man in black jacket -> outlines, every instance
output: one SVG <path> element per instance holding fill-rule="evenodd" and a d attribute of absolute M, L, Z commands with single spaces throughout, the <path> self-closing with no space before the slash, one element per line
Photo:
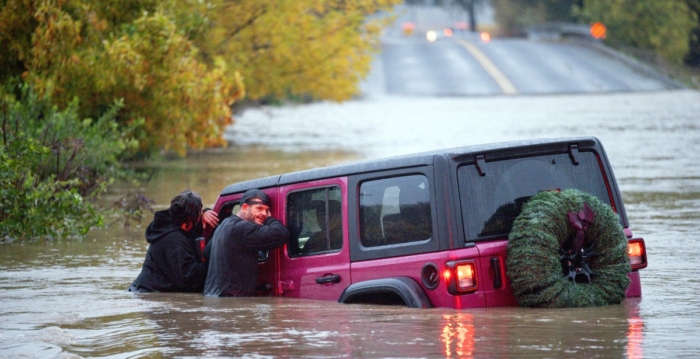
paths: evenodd
<path fill-rule="evenodd" d="M 257 189 L 253 189 L 244 193 L 241 199 L 241 207 L 238 213 L 223 220 L 217 229 L 210 243 L 209 267 L 204 288 L 204 296 L 252 296 L 256 295 L 258 256 L 258 251 L 267 250 L 282 246 L 288 241 L 289 233 L 286 227 L 278 220 L 272 217 L 270 213 L 270 199 L 265 193 Z"/>
<path fill-rule="evenodd" d="M 196 246 L 196 238 L 201 235 L 203 226 L 209 225 L 213 227 L 218 224 L 218 218 L 213 211 L 202 212 L 202 199 L 197 193 L 187 190 L 174 197 L 168 209 L 156 212 L 153 220 L 146 229 L 146 240 L 150 244 L 140 273 L 128 290 L 134 292 L 202 292 L 204 282 L 206 278 L 207 264 L 201 261 L 201 257 Z"/>

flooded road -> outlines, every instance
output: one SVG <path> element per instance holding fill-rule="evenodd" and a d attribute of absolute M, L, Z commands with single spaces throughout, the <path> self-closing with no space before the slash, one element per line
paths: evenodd
<path fill-rule="evenodd" d="M 700 349 L 696 331 L 700 323 L 700 281 L 695 273 L 700 261 L 700 92 L 682 91 L 588 95 L 470 98 L 401 98 L 376 95 L 343 104 L 322 104 L 252 110 L 239 115 L 230 133 L 234 142 L 229 149 L 192 155 L 188 158 L 149 164 L 151 179 L 142 190 L 156 201 L 156 209 L 165 208 L 171 197 L 186 187 L 201 192 L 206 205 L 212 205 L 224 185 L 247 179 L 366 158 L 373 158 L 448 147 L 527 138 L 590 135 L 601 138 L 621 187 L 633 233 L 646 239 L 650 265 L 641 272 L 643 297 L 612 306 L 580 309 L 546 309 L 502 308 L 469 310 L 400 308 L 274 298 L 205 298 L 196 294 L 131 294 L 125 290 L 139 272 L 147 247 L 143 234 L 146 224 L 126 229 L 115 227 L 93 232 L 83 241 L 33 242 L 0 245 L 0 358 L 281 357 L 524 358 L 598 357 L 603 358 L 695 358 Z"/>

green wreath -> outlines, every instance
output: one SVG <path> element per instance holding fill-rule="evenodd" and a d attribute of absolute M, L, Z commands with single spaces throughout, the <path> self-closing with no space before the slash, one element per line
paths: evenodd
<path fill-rule="evenodd" d="M 559 192 L 541 192 L 530 198 L 513 224 L 508 243 L 507 274 L 511 281 L 514 294 L 520 306 L 554 308 L 599 306 L 620 303 L 625 297 L 625 292 L 630 282 L 628 275 L 630 268 L 627 252 L 628 243 L 617 214 L 606 204 L 594 196 L 574 189 Z"/>

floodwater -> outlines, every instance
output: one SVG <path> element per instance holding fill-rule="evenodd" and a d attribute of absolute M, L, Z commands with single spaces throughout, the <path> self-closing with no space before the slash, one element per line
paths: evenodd
<path fill-rule="evenodd" d="M 398 98 L 376 95 L 343 104 L 328 103 L 247 111 L 237 116 L 237 124 L 231 129 L 232 147 L 147 165 L 151 178 L 142 190 L 156 200 L 156 209 L 164 208 L 174 194 L 188 187 L 201 193 L 207 205 L 213 204 L 219 191 L 227 184 L 245 179 L 344 162 L 464 145 L 529 138 L 592 135 L 602 140 L 622 190 L 633 232 L 647 241 L 649 266 L 641 272 L 643 297 L 612 306 L 578 309 L 497 308 L 464 310 L 444 309 L 415 309 L 280 298 L 205 298 L 196 294 L 131 294 L 125 290 L 138 273 L 147 248 L 143 233 L 146 223 L 126 229 L 115 226 L 91 233 L 87 239 L 0 244 L 0 357 L 15 358 L 267 357 L 520 358 L 695 358 L 699 352 L 700 303 L 698 299 L 700 256 L 700 92 L 684 91 L 553 96 L 461 98 Z"/>

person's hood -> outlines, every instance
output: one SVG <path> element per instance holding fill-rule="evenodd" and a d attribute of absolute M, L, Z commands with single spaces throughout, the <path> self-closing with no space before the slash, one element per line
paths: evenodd
<path fill-rule="evenodd" d="M 146 239 L 148 243 L 153 243 L 157 241 L 167 235 L 175 231 L 184 232 L 174 221 L 171 215 L 168 210 L 164 210 L 155 212 L 154 218 L 147 228 L 145 234 Z"/>

